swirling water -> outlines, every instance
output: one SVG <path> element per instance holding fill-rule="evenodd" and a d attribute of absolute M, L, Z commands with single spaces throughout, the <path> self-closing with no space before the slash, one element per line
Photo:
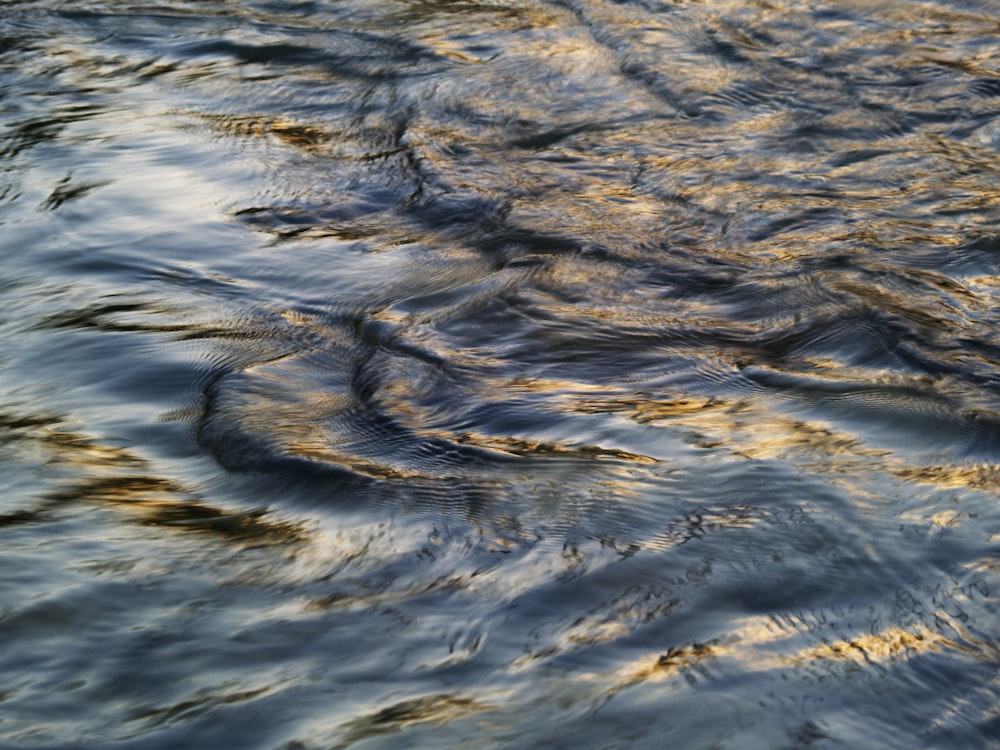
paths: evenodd
<path fill-rule="evenodd" d="M 0 743 L 3 747 L 268 748 L 984 748 L 1000 743 L 997 552 L 1000 530 L 1000 5 L 991 0 L 758 2 L 626 0 L 6 0 L 0 7 L 0 478 Z"/>

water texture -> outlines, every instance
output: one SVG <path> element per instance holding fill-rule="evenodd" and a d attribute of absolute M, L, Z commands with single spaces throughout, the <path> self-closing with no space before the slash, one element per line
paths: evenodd
<path fill-rule="evenodd" d="M 459 0 L 7 0 L 0 7 L 0 745 L 4 748 L 838 748 L 983 748 L 1000 746 L 1000 507 L 1000 5 L 995 0 L 758 2 Z"/>

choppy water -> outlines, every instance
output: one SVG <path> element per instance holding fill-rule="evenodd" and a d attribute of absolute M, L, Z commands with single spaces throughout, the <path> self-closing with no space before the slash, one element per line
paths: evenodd
<path fill-rule="evenodd" d="M 269 748 L 986 748 L 1000 743 L 1000 580 L 1000 5 L 991 0 L 759 2 L 555 1 L 5 0 L 0 10 L 0 735 L 2 747 Z"/>

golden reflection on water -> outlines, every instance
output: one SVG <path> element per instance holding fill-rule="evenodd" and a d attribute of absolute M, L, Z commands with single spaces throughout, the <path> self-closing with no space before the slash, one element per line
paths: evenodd
<path fill-rule="evenodd" d="M 981 489 L 991 489 L 1000 486 L 1000 464 L 943 465 L 907 466 L 892 469 L 893 474 L 906 481 L 921 484 L 930 484 L 945 488 L 970 487 Z"/>
<path fill-rule="evenodd" d="M 49 500 L 60 505 L 72 502 L 91 502 L 114 508 L 121 513 L 134 516 L 145 525 L 166 527 L 180 530 L 209 532 L 228 540 L 253 544 L 285 544 L 304 541 L 304 532 L 296 524 L 265 520 L 267 511 L 259 510 L 230 512 L 195 500 L 184 499 L 188 493 L 177 483 L 157 477 L 143 476 L 116 476 L 92 479 L 48 495 Z"/>
<path fill-rule="evenodd" d="M 643 455 L 629 452 L 624 450 L 590 445 L 584 445 L 527 439 L 510 436 L 493 436 L 469 433 L 462 433 L 452 436 L 457 443 L 488 449 L 507 455 L 521 457 L 566 457 L 584 460 L 593 459 L 613 459 L 644 464 L 657 464 L 656 459 Z"/>
<path fill-rule="evenodd" d="M 189 720 L 217 708 L 236 705 L 247 702 L 251 702 L 279 689 L 280 685 L 271 684 L 265 687 L 246 689 L 234 686 L 216 686 L 195 691 L 176 703 L 165 707 L 147 708 L 135 711 L 124 720 L 129 723 L 140 722 L 155 727 L 167 725 L 175 722 Z"/>
<path fill-rule="evenodd" d="M 612 693 L 644 683 L 671 680 L 681 677 L 690 683 L 696 682 L 697 670 L 726 652 L 721 641 L 714 640 L 706 643 L 693 643 L 677 647 L 672 647 L 665 652 L 651 659 L 645 657 L 618 669 L 614 675 Z"/>
<path fill-rule="evenodd" d="M 338 730 L 343 733 L 342 739 L 333 747 L 337 750 L 343 750 L 365 740 L 377 737 L 401 732 L 411 727 L 425 725 L 441 725 L 473 714 L 490 710 L 491 706 L 473 699 L 443 693 L 404 700 L 366 715 L 360 716 L 345 723 Z"/>
<path fill-rule="evenodd" d="M 822 638 L 822 642 L 797 647 L 802 628 L 810 631 L 833 625 L 835 618 L 817 615 L 812 622 L 790 614 L 787 620 L 774 616 L 746 620 L 736 624 L 737 646 L 730 655 L 751 670 L 779 670 L 791 667 L 805 667 L 817 673 L 825 673 L 837 667 L 869 669 L 873 666 L 885 666 L 891 661 L 913 659 L 928 653 L 953 650 L 973 658 L 987 661 L 996 657 L 990 653 L 996 648 L 968 634 L 956 619 L 939 610 L 936 618 L 938 630 L 931 628 L 928 620 L 903 627 L 894 625 L 842 638 Z M 944 634 L 943 629 L 951 630 L 958 638 Z"/>
<path fill-rule="evenodd" d="M 330 144 L 333 138 L 332 134 L 316 126 L 299 124 L 286 119 L 254 115 L 223 115 L 202 113 L 197 117 L 221 135 L 230 138 L 264 138 L 272 136 L 285 145 L 299 149 L 308 153 L 315 152 L 322 144 Z"/>
<path fill-rule="evenodd" d="M 838 368 L 834 362 L 814 363 L 808 373 L 789 378 L 789 395 L 753 388 L 736 397 L 701 396 L 677 389 L 638 389 L 559 378 L 486 376 L 468 399 L 531 398 L 541 419 L 544 415 L 613 417 L 683 435 L 686 442 L 699 450 L 725 453 L 731 459 L 789 462 L 859 491 L 860 472 L 888 475 L 899 480 L 944 488 L 966 486 L 984 488 L 997 486 L 997 464 L 967 461 L 920 463 L 891 443 L 883 444 L 851 426 L 871 423 L 879 413 L 887 419 L 934 416 L 954 422 L 956 434 L 966 418 L 953 412 L 947 389 L 927 378 L 901 379 L 886 371 Z M 395 373 L 396 360 L 383 373 L 371 405 L 359 402 L 347 385 L 330 380 L 317 383 L 309 371 L 317 365 L 310 353 L 281 357 L 243 370 L 248 383 L 240 397 L 241 409 L 233 416 L 255 432 L 259 426 L 282 454 L 347 469 L 362 476 L 398 482 L 423 478 L 454 479 L 467 475 L 468 467 L 458 460 L 435 466 L 417 458 L 422 445 L 452 445 L 481 450 L 500 459 L 609 459 L 634 465 L 668 463 L 672 457 L 651 445 L 646 453 L 596 441 L 544 438 L 529 434 L 501 434 L 451 427 L 424 400 L 425 378 L 437 378 L 437 361 L 482 368 L 503 363 L 469 350 L 416 350 L 418 365 Z M 400 431 L 385 435 L 394 444 L 409 443 L 406 456 L 393 457 L 386 444 L 376 444 L 372 436 L 346 431 L 342 420 L 360 408 L 373 408 L 381 419 L 389 417 Z M 327 345 L 352 346 L 344 332 L 315 327 L 306 317 L 288 313 L 285 321 Z M 821 401 L 834 405 L 830 420 L 810 419 L 787 413 L 798 405 Z M 390 312 L 377 317 L 393 325 L 404 343 L 409 332 L 422 330 L 404 316 Z M 307 376 L 293 393 L 278 388 L 285 377 L 300 371 Z M 735 382 L 742 376 L 738 368 L 721 363 L 720 372 Z M 786 377 L 775 369 L 757 367 L 754 378 Z M 619 312 L 603 310 L 620 324 Z"/>
<path fill-rule="evenodd" d="M 145 473 L 152 468 L 150 463 L 127 449 L 99 442 L 83 434 L 64 429 L 61 418 L 54 416 L 23 416 L 4 413 L 0 417 L 3 442 L 21 447 L 36 446 L 50 483 L 59 487 L 43 492 L 35 506 L 0 514 L 0 526 L 48 520 L 64 506 L 91 503 L 112 509 L 143 524 L 181 530 L 207 532 L 229 541 L 257 545 L 300 543 L 307 538 L 304 529 L 296 523 L 268 520 L 266 510 L 226 510 L 204 502 L 176 481 Z"/>
<path fill-rule="evenodd" d="M 874 633 L 860 633 L 855 636 L 802 645 L 800 633 L 789 634 L 784 627 L 776 628 L 773 617 L 735 621 L 729 635 L 705 641 L 673 646 L 662 652 L 641 656 L 608 672 L 581 672 L 575 676 L 574 682 L 601 687 L 601 702 L 607 700 L 623 690 L 650 683 L 662 682 L 695 685 L 700 681 L 724 676 L 733 672 L 790 674 L 787 670 L 794 669 L 796 675 L 815 675 L 821 678 L 838 674 L 870 673 L 896 662 L 912 660 L 928 654 L 952 650 L 978 660 L 988 661 L 996 658 L 995 649 L 980 641 L 962 642 L 918 622 L 909 628 L 891 626 Z M 628 633 L 630 628 L 623 625 L 621 632 L 608 631 L 616 638 Z"/>

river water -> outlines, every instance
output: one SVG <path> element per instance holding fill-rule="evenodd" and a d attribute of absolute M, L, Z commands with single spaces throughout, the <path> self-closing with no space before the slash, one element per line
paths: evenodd
<path fill-rule="evenodd" d="M 0 739 L 2 748 L 938 748 L 986 748 L 1000 745 L 1000 562 L 1000 4 L 994 1 L 326 0 L 5 0 L 0 7 Z"/>

